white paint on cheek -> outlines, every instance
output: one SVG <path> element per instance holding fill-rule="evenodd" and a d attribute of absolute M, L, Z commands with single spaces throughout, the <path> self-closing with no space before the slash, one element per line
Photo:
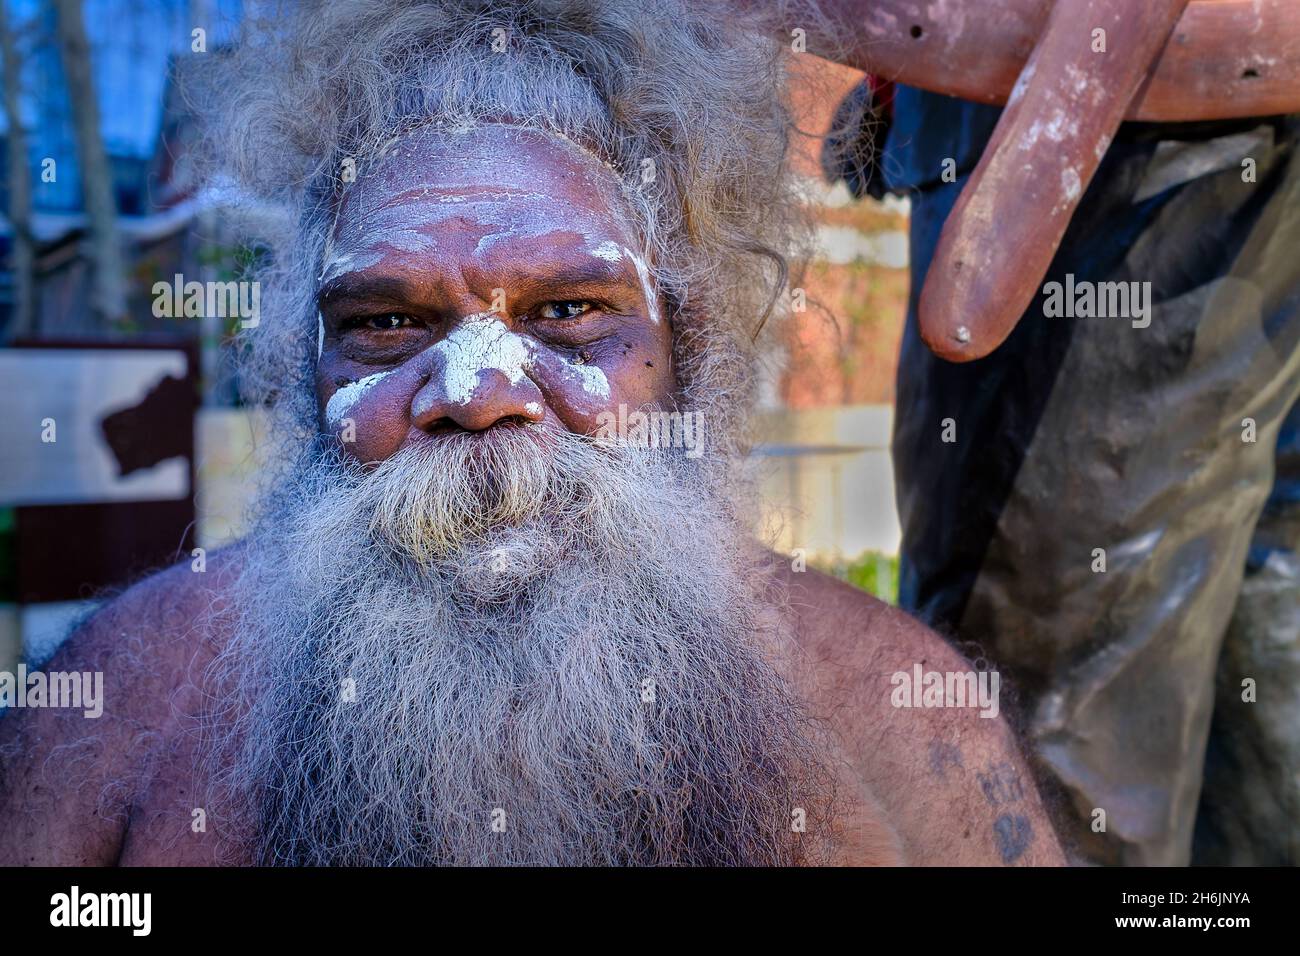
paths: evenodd
<path fill-rule="evenodd" d="M 657 297 L 653 288 L 649 271 L 644 259 L 625 246 L 622 251 L 631 259 L 636 269 L 649 310 L 652 320 L 658 325 L 660 318 Z"/>
<path fill-rule="evenodd" d="M 368 376 L 339 388 L 328 401 L 325 412 L 327 422 L 332 426 L 337 425 L 364 395 L 375 385 L 393 373 L 394 369 Z"/>
<path fill-rule="evenodd" d="M 318 311 L 318 347 L 317 358 L 320 359 L 323 353 L 323 347 L 324 331 L 323 318 Z"/>
<path fill-rule="evenodd" d="M 566 363 L 565 367 L 567 376 L 577 381 L 587 394 L 602 399 L 609 399 L 610 389 L 607 377 L 599 367 L 593 365 Z"/>
<path fill-rule="evenodd" d="M 445 393 L 450 401 L 459 405 L 467 404 L 472 398 L 480 372 L 494 369 L 502 373 L 513 384 L 518 384 L 531 364 L 531 353 L 528 343 L 520 336 L 510 331 L 493 313 L 485 312 L 468 316 L 444 339 L 432 348 L 444 361 L 443 382 Z"/>

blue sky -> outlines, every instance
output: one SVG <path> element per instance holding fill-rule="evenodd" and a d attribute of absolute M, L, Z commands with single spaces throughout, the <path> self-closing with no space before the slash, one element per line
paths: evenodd
<path fill-rule="evenodd" d="M 169 56 L 190 52 L 193 28 L 204 26 L 208 49 L 231 37 L 243 5 L 241 0 L 84 0 L 83 13 L 90 45 L 105 145 L 110 156 L 146 159 L 154 152 L 160 128 Z M 57 188 L 35 189 L 34 200 L 38 208 L 67 210 L 79 207 L 79 188 L 70 109 L 55 37 L 52 5 L 34 0 L 7 0 L 11 27 L 23 40 L 23 109 L 33 170 L 38 177 L 43 158 L 55 158 L 58 171 Z M 7 121 L 0 110 L 0 133 L 7 131 Z"/>

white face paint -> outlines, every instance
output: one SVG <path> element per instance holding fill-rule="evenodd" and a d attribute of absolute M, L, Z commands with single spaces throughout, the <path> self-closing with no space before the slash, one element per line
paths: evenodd
<path fill-rule="evenodd" d="M 620 247 L 614 242 L 608 241 L 588 250 L 592 256 L 611 262 L 618 262 L 625 256 L 630 259 L 635 266 L 651 319 L 658 325 L 660 318 L 658 304 L 648 267 L 643 258 L 627 247 Z"/>
<path fill-rule="evenodd" d="M 444 358 L 443 384 L 445 393 L 451 402 L 462 406 L 470 401 L 477 386 L 479 373 L 491 369 L 499 371 L 513 384 L 517 384 L 524 376 L 531 363 L 531 350 L 526 340 L 509 330 L 493 313 L 485 312 L 468 316 L 444 339 L 433 346 L 433 352 Z"/>
<path fill-rule="evenodd" d="M 367 268 L 381 262 L 383 257 L 381 252 L 374 250 L 353 255 L 335 255 L 327 260 L 318 279 L 319 284 L 323 285 L 341 275 Z"/>
<path fill-rule="evenodd" d="M 575 232 L 582 236 L 585 241 L 590 242 L 593 237 L 587 232 L 575 229 L 565 229 L 557 230 L 550 222 L 537 223 L 514 213 L 507 208 L 506 214 L 496 217 L 491 217 L 487 214 L 478 215 L 478 221 L 494 227 L 494 231 L 483 236 L 476 245 L 475 253 L 480 256 L 489 253 L 494 247 L 503 242 L 508 244 L 520 239 L 533 239 L 547 237 L 559 232 Z M 558 217 L 563 215 L 566 208 L 561 204 L 552 203 L 550 211 L 552 216 Z"/>
<path fill-rule="evenodd" d="M 347 253 L 329 255 L 318 279 L 321 286 L 341 275 L 366 269 L 382 261 L 385 249 L 418 254 L 428 254 L 436 251 L 437 245 L 423 230 L 431 220 L 409 206 L 389 207 L 388 214 L 382 222 L 359 230 L 358 234 L 349 237 Z"/>
<path fill-rule="evenodd" d="M 623 257 L 623 253 L 617 243 L 611 241 L 607 241 L 594 248 L 589 250 L 591 255 L 598 258 L 615 263 L 620 261 Z"/>
<path fill-rule="evenodd" d="M 648 307 L 651 318 L 657 325 L 660 320 L 657 298 L 652 285 L 649 271 L 644 259 L 625 246 L 622 250 L 633 263 L 636 269 Z"/>
<path fill-rule="evenodd" d="M 335 240 L 332 236 L 318 280 L 323 285 L 342 275 L 367 269 L 381 262 L 387 250 L 425 255 L 436 250 L 437 244 L 428 234 L 429 230 L 447 221 L 463 218 L 468 214 L 455 206 L 472 205 L 474 221 L 491 229 L 476 244 L 475 255 L 487 255 L 499 244 L 546 237 L 558 232 L 574 232 L 590 244 L 596 241 L 590 232 L 575 225 L 558 231 L 554 223 L 572 219 L 572 207 L 546 194 L 521 190 L 498 190 L 494 193 L 437 195 L 442 187 L 425 184 L 424 193 L 434 193 L 434 201 L 446 209 L 413 203 L 389 205 L 358 204 L 357 215 L 360 224 L 336 240 L 341 251 L 335 251 Z M 601 257 L 615 261 L 619 258 L 615 242 L 605 242 L 599 247 Z"/>
<path fill-rule="evenodd" d="M 325 331 L 323 321 L 323 317 L 318 311 L 318 349 L 317 358 L 320 359 L 323 353 L 323 343 Z"/>
<path fill-rule="evenodd" d="M 367 173 L 378 185 L 353 191 L 322 260 L 321 284 L 347 273 L 367 270 L 393 253 L 427 253 L 444 234 L 460 234 L 468 225 L 480 231 L 475 252 L 483 256 L 502 251 L 496 244 L 523 239 L 571 250 L 575 239 L 594 256 L 611 263 L 629 257 L 634 262 L 651 319 L 659 324 L 659 310 L 650 273 L 642 259 L 616 239 L 609 241 L 609 209 L 594 200 L 608 194 L 610 208 L 617 208 L 618 174 L 611 179 L 603 161 L 564 139 L 564 148 L 580 155 L 567 175 L 579 174 L 594 194 L 592 203 L 572 202 L 568 191 L 554 188 L 549 174 L 540 178 L 527 149 L 493 150 L 489 175 L 485 173 L 485 149 L 447 142 L 448 136 L 474 132 L 476 139 L 497 146 L 531 146 L 534 136 L 508 127 L 423 130 L 395 139 Z M 510 330 L 495 313 L 479 313 L 462 320 L 443 340 L 430 347 L 437 352 L 440 381 L 447 402 L 462 406 L 472 401 L 482 373 L 495 368 L 514 386 L 545 363 L 545 370 L 597 401 L 610 398 L 611 385 L 601 368 L 552 353 L 534 340 Z M 339 390 L 327 406 L 327 417 L 337 421 L 383 376 L 370 376 Z M 635 233 L 628 227 L 613 234 L 627 237 Z M 403 160 L 402 166 L 387 166 L 389 160 Z"/>
<path fill-rule="evenodd" d="M 570 363 L 566 363 L 565 368 L 566 377 L 577 381 L 587 394 L 602 399 L 608 399 L 610 392 L 609 384 L 606 376 L 600 368 L 592 365 L 577 365 Z"/>
<path fill-rule="evenodd" d="M 472 400 L 481 373 L 493 369 L 504 375 L 511 384 L 518 384 L 533 368 L 535 357 L 535 345 L 522 336 L 509 330 L 494 313 L 486 312 L 468 316 L 444 339 L 433 346 L 433 352 L 443 358 L 443 390 L 449 401 L 463 406 Z M 609 383 L 603 371 L 595 366 L 574 364 L 565 362 L 565 377 L 578 384 L 587 394 L 604 399 L 610 395 Z"/>
<path fill-rule="evenodd" d="M 456 405 L 466 405 L 472 400 L 482 372 L 495 369 L 506 377 L 512 385 L 518 383 L 532 370 L 535 360 L 535 345 L 522 336 L 509 330 L 494 313 L 485 312 L 468 316 L 444 339 L 433 346 L 431 351 L 442 358 L 442 389 L 448 400 Z M 365 394 L 375 385 L 396 371 L 395 369 L 370 375 L 339 388 L 328 401 L 324 415 L 331 427 L 337 426 Z M 562 366 L 564 377 L 592 397 L 607 400 L 610 394 L 609 380 L 599 367 L 565 361 Z M 524 408 L 531 414 L 540 414 L 543 408 L 539 402 L 529 401 Z"/>
<path fill-rule="evenodd" d="M 397 370 L 390 371 L 373 374 L 339 388 L 328 401 L 325 412 L 327 422 L 332 426 L 338 425 L 357 402 L 365 395 L 368 390 Z"/>

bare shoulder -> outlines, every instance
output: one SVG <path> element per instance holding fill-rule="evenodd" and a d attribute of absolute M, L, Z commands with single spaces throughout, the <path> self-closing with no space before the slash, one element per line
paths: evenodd
<path fill-rule="evenodd" d="M 935 669 L 970 668 L 965 658 L 929 627 L 903 611 L 825 573 L 812 570 L 802 573 L 784 573 L 782 577 L 787 604 L 798 622 L 797 641 L 807 664 L 815 667 L 819 681 L 834 686 L 859 686 L 887 667 L 890 676 L 905 664 L 909 670 L 917 662 Z"/>
<path fill-rule="evenodd" d="M 1065 861 L 1011 727 L 998 711 L 999 680 L 980 673 L 939 635 L 909 615 L 827 575 L 812 571 L 797 574 L 784 570 L 779 577 L 796 624 L 794 673 L 812 712 L 828 723 L 904 842 L 904 857 L 913 864 L 990 865 L 1057 865 Z M 961 695 L 954 707 L 944 694 L 917 693 L 941 679 Z"/>
<path fill-rule="evenodd" d="M 116 861 L 135 800 L 190 718 L 198 713 L 203 671 L 220 642 L 220 633 L 207 623 L 219 618 L 238 559 L 237 548 L 211 554 L 202 574 L 187 562 L 151 575 L 108 602 L 70 636 L 43 669 L 45 674 L 91 675 L 89 686 L 99 686 L 98 715 L 83 708 L 46 707 L 15 709 L 0 719 L 0 864 L 108 864 Z"/>

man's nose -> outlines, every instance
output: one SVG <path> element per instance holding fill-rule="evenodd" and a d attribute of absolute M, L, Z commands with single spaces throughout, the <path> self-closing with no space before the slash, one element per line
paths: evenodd
<path fill-rule="evenodd" d="M 524 340 L 495 319 L 470 317 L 459 324 L 449 335 L 426 352 L 426 380 L 411 401 L 412 423 L 425 431 L 451 423 L 470 431 L 481 431 L 505 420 L 542 421 L 544 413 L 543 394 L 527 373 L 530 351 Z"/>

